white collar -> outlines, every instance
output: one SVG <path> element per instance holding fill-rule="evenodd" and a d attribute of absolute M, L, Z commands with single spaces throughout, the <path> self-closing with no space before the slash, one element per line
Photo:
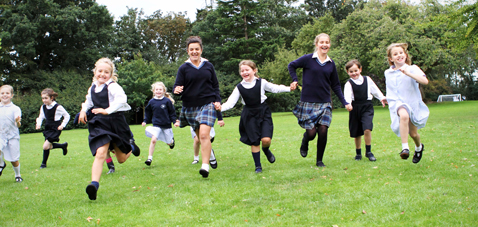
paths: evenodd
<path fill-rule="evenodd" d="M 154 96 L 153 98 L 158 100 L 162 100 L 165 96 L 164 95 L 160 97 Z"/>
<path fill-rule="evenodd" d="M 199 64 L 200 66 L 203 62 L 208 61 L 207 59 L 201 57 L 200 60 Z M 188 63 L 190 63 L 194 65 L 190 59 L 189 57 L 185 62 Z"/>
<path fill-rule="evenodd" d="M 325 63 L 332 60 L 330 58 L 327 54 L 327 57 L 324 62 L 321 61 L 317 52 L 314 52 L 312 58 L 317 58 L 317 60 L 321 63 Z"/>
<path fill-rule="evenodd" d="M 52 107 L 56 104 L 58 103 L 55 101 L 51 101 L 53 102 L 49 105 L 46 105 L 46 106 L 51 108 Z"/>
<path fill-rule="evenodd" d="M 408 67 L 409 67 L 409 65 L 405 63 L 402 67 L 398 68 L 397 69 L 395 65 L 391 65 L 390 68 L 390 70 L 395 71 L 401 69 L 399 68 L 404 68 L 404 69 Z"/>
<path fill-rule="evenodd" d="M 13 103 L 11 100 L 10 103 L 4 105 L 1 101 L 0 104 L 0 106 L 3 107 L 9 107 L 13 105 Z"/>

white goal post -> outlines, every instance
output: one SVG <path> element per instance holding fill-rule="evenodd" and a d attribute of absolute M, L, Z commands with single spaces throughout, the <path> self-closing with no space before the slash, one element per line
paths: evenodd
<path fill-rule="evenodd" d="M 462 94 L 449 94 L 447 95 L 439 95 L 438 100 L 437 98 L 437 102 L 453 101 L 454 102 L 459 101 L 463 101 L 461 95 Z"/>

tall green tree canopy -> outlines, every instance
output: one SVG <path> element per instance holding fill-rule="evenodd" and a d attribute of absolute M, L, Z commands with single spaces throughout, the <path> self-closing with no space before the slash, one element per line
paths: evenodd
<path fill-rule="evenodd" d="M 94 62 L 100 57 L 105 47 L 109 44 L 113 28 L 113 18 L 109 13 L 105 6 L 99 6 L 94 0 L 30 0 L 26 1 L 12 0 L 2 2 L 0 13 L 0 37 L 2 41 L 2 50 L 0 54 L 2 61 L 0 62 L 4 77 L 17 73 L 27 73 L 36 70 L 49 70 L 74 68 L 82 70 L 89 69 Z"/>

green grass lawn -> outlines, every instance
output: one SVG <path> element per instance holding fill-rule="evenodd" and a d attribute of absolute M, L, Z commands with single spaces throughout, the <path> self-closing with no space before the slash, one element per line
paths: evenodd
<path fill-rule="evenodd" d="M 401 147 L 400 139 L 391 131 L 388 108 L 375 107 L 374 129 L 372 135 L 372 150 L 378 161 L 354 161 L 355 151 L 353 139 L 348 136 L 348 113 L 344 109 L 334 110 L 324 161 L 327 167 L 318 169 L 315 165 L 316 151 L 316 140 L 310 143 L 309 155 L 305 158 L 300 157 L 299 151 L 303 130 L 291 112 L 273 114 L 275 129 L 271 149 L 278 160 L 273 164 L 268 163 L 265 154 L 261 156 L 263 174 L 255 174 L 250 147 L 239 142 L 238 117 L 225 118 L 226 127 L 216 127 L 216 138 L 213 144 L 218 160 L 218 168 L 210 172 L 209 178 L 203 179 L 198 172 L 201 165 L 191 165 L 193 158 L 192 141 L 189 128 L 174 128 L 176 147 L 172 150 L 164 143 L 158 141 L 152 166 L 144 165 L 150 140 L 144 134 L 144 128 L 139 125 L 130 126 L 142 151 L 139 157 L 132 157 L 120 166 L 114 158 L 117 172 L 106 176 L 107 169 L 105 164 L 96 201 L 89 201 L 84 189 L 91 179 L 91 167 L 94 159 L 89 150 L 86 129 L 64 131 L 60 142 L 69 142 L 69 154 L 63 157 L 60 149 L 52 150 L 47 169 L 41 169 L 43 135 L 39 133 L 21 135 L 21 171 L 24 182 L 14 183 L 14 175 L 10 162 L 0 178 L 0 226 L 87 226 L 92 225 L 115 226 L 235 226 L 239 225 L 272 226 L 478 226 L 478 129 L 478 101 L 456 103 L 429 104 L 431 114 L 426 127 L 418 131 L 426 148 L 423 159 L 416 165 L 410 159 L 401 161 L 399 154 Z M 35 122 L 22 122 L 29 125 Z M 413 147 L 411 138 L 408 143 Z"/>

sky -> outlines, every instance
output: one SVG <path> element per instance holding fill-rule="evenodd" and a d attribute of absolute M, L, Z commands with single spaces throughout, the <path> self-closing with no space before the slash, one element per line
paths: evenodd
<path fill-rule="evenodd" d="M 169 12 L 187 12 L 187 16 L 191 21 L 195 21 L 197 9 L 202 9 L 206 7 L 206 1 L 210 4 L 210 0 L 133 0 L 135 1 L 127 0 L 95 0 L 100 5 L 105 5 L 110 13 L 115 17 L 115 20 L 119 20 L 121 16 L 125 15 L 127 12 L 127 7 L 134 8 L 143 9 L 145 16 L 152 15 L 155 11 L 160 10 L 164 13 Z"/>
<path fill-rule="evenodd" d="M 135 1 L 127 0 L 95 0 L 100 5 L 105 5 L 110 13 L 115 17 L 115 20 L 119 20 L 121 16 L 125 15 L 127 12 L 127 7 L 134 8 L 143 9 L 145 16 L 151 15 L 156 11 L 160 9 L 163 13 L 170 12 L 187 12 L 187 17 L 192 21 L 196 20 L 196 15 L 197 9 L 202 9 L 206 7 L 206 1 L 209 6 L 211 4 L 211 0 L 133 0 Z M 305 0 L 301 0 L 298 2 L 302 2 Z"/>

